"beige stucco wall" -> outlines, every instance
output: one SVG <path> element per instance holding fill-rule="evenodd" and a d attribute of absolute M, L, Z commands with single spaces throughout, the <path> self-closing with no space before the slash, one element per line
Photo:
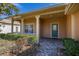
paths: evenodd
<path fill-rule="evenodd" d="M 42 24 L 41 29 L 41 35 L 42 37 L 46 37 L 50 38 L 52 36 L 51 31 L 51 24 L 58 24 L 59 28 L 59 38 L 66 37 L 66 18 L 62 17 L 61 18 L 49 19 L 41 19 L 41 26 Z"/>
<path fill-rule="evenodd" d="M 67 15 L 67 21 L 66 25 L 67 29 L 66 27 L 67 33 L 67 37 L 70 37 L 71 39 L 71 33 L 72 35 L 71 30 L 71 15 Z"/>
<path fill-rule="evenodd" d="M 67 37 L 73 38 L 72 35 L 73 34 L 74 36 L 75 40 L 79 40 L 79 12 L 76 13 L 75 13 L 68 15 L 67 16 Z M 74 27 L 72 24 L 72 17 L 71 17 L 73 14 L 74 17 Z M 72 32 L 72 26 L 74 30 L 74 33 L 73 33 Z"/>
<path fill-rule="evenodd" d="M 78 41 L 79 39 L 79 12 L 73 14 L 75 17 L 75 37 Z"/>
<path fill-rule="evenodd" d="M 64 37 L 66 37 L 66 18 L 62 17 L 58 18 L 52 19 L 49 18 L 46 18 L 40 19 L 40 37 L 44 37 L 51 38 L 51 34 L 52 36 L 51 31 L 51 24 L 58 24 L 59 28 L 59 38 Z M 29 19 L 24 19 L 24 24 L 34 24 L 34 33 L 36 33 L 36 19 L 34 18 L 27 18 Z"/>

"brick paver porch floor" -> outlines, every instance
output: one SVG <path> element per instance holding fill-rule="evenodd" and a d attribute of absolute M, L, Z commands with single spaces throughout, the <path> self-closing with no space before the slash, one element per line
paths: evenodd
<path fill-rule="evenodd" d="M 39 49 L 37 49 L 36 53 L 32 54 L 35 56 L 60 56 L 64 55 L 62 51 L 58 50 L 64 47 L 63 46 L 62 43 L 60 39 L 40 39 L 40 45 Z"/>

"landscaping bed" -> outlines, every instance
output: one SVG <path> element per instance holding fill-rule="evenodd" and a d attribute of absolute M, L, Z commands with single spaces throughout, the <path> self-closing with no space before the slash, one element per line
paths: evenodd
<path fill-rule="evenodd" d="M 73 56 L 79 56 L 79 41 L 75 41 L 74 39 L 70 38 L 63 38 L 62 41 L 65 48 L 64 53 L 66 54 L 64 55 Z"/>
<path fill-rule="evenodd" d="M 29 55 L 38 48 L 37 44 L 36 43 L 36 37 L 32 35 L 27 35 L 13 34 L 0 34 L 0 55 L 5 56 L 3 55 L 8 56 L 21 55 L 22 55 L 23 51 L 24 52 L 27 54 L 25 55 Z M 27 51 L 31 50 L 30 51 L 30 52 Z"/>

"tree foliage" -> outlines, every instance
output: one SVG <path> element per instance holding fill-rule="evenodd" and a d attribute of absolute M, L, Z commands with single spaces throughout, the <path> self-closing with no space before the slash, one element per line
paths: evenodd
<path fill-rule="evenodd" d="M 10 3 L 0 3 L 0 15 L 14 15 L 18 13 L 19 11 L 19 10 L 14 4 Z"/>

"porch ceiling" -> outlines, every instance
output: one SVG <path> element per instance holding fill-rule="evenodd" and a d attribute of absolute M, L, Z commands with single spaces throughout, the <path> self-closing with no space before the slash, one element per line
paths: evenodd
<path fill-rule="evenodd" d="M 45 18 L 43 19 L 48 18 L 56 18 L 61 17 L 65 17 L 64 12 L 59 12 L 61 13 L 50 14 L 46 15 L 42 15 L 41 17 L 42 19 Z"/>
<path fill-rule="evenodd" d="M 48 14 L 42 15 L 40 15 L 41 20 L 42 19 L 47 19 L 54 18 L 65 17 L 64 11 L 60 12 Z M 25 20 L 32 19 L 35 19 L 35 16 L 31 16 L 33 17 L 21 17 Z M 13 20 L 21 20 L 21 18 L 16 18 Z"/>

